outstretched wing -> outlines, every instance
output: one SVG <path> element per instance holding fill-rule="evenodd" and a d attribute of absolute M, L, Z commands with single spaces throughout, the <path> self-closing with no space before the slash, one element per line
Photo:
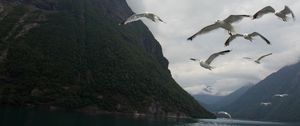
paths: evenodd
<path fill-rule="evenodd" d="M 285 8 L 279 13 L 285 14 L 283 15 L 291 14 L 294 20 L 295 20 L 295 16 L 293 12 L 289 7 L 285 5 Z"/>
<path fill-rule="evenodd" d="M 122 24 L 125 25 L 132 22 L 136 21 L 143 17 L 145 17 L 145 14 L 133 14 L 133 15 L 127 18 Z"/>
<path fill-rule="evenodd" d="M 253 19 L 256 19 L 266 14 L 271 13 L 275 13 L 275 9 L 274 8 L 270 6 L 267 6 L 257 12 L 253 15 Z"/>
<path fill-rule="evenodd" d="M 224 55 L 225 54 L 231 52 L 231 50 L 224 50 L 226 51 L 222 51 L 217 53 L 212 54 L 205 62 L 208 64 L 210 64 L 214 59 L 220 55 Z"/>
<path fill-rule="evenodd" d="M 253 58 L 249 57 L 243 57 L 243 59 L 248 59 L 249 60 Z"/>
<path fill-rule="evenodd" d="M 165 23 L 160 17 L 152 13 L 144 13 L 144 16 L 149 19 L 153 21 L 154 22 L 158 21 L 157 20 L 162 22 Z"/>
<path fill-rule="evenodd" d="M 214 24 L 207 26 L 202 29 L 198 32 L 193 35 L 186 40 L 191 40 L 191 41 L 198 35 L 210 32 L 211 31 L 221 27 L 218 23 L 214 23 Z"/>
<path fill-rule="evenodd" d="M 154 14 L 154 18 L 161 22 L 166 23 L 166 22 L 162 20 L 159 16 L 155 15 Z"/>
<path fill-rule="evenodd" d="M 240 21 L 244 18 L 246 17 L 250 17 L 250 15 L 231 15 L 229 16 L 223 21 L 230 24 L 236 22 Z"/>
<path fill-rule="evenodd" d="M 230 37 L 226 40 L 225 45 L 226 46 L 228 46 L 232 40 L 233 41 L 235 38 L 239 37 L 243 37 L 243 35 L 241 34 L 233 34 L 235 35 L 230 35 Z"/>
<path fill-rule="evenodd" d="M 264 58 L 273 54 L 271 53 L 264 55 L 257 59 L 257 61 L 259 61 Z"/>
<path fill-rule="evenodd" d="M 253 37 L 257 36 L 261 37 L 265 42 L 266 40 L 266 43 L 270 45 L 271 44 L 269 40 L 265 38 L 265 37 L 257 32 L 254 32 L 248 35 L 251 37 Z"/>

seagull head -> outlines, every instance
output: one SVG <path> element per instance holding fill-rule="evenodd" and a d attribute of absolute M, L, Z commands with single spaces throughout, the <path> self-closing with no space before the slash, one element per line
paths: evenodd
<path fill-rule="evenodd" d="M 216 20 L 216 23 L 221 23 L 223 21 L 221 20 Z"/>

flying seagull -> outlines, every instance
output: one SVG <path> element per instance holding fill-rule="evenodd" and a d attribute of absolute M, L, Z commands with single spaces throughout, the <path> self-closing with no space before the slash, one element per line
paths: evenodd
<path fill-rule="evenodd" d="M 220 111 L 216 113 L 220 115 L 225 115 L 229 118 L 231 119 L 232 118 L 230 114 L 227 112 L 223 111 Z"/>
<path fill-rule="evenodd" d="M 260 60 L 268 56 L 272 55 L 272 53 L 271 53 L 264 55 L 260 57 L 256 60 L 253 62 L 257 62 L 255 63 L 260 64 Z M 253 58 L 247 57 L 242 57 L 245 59 L 251 59 Z"/>
<path fill-rule="evenodd" d="M 212 93 L 212 87 L 210 86 L 206 86 L 203 90 L 209 93 Z"/>
<path fill-rule="evenodd" d="M 272 103 L 270 102 L 262 102 L 259 104 L 266 107 L 272 105 Z"/>
<path fill-rule="evenodd" d="M 191 58 L 190 60 L 196 61 L 200 61 L 200 66 L 203 66 L 201 67 L 211 70 L 215 67 L 210 66 L 211 62 L 217 57 L 220 55 L 223 55 L 227 53 L 231 52 L 231 50 L 224 50 L 226 51 L 222 51 L 217 53 L 212 54 L 205 62 L 201 61 L 198 59 Z"/>
<path fill-rule="evenodd" d="M 142 18 L 146 18 L 152 20 L 154 22 L 159 21 L 165 23 L 161 18 L 156 15 L 152 13 L 143 13 L 139 14 L 134 14 L 118 25 L 125 25 L 132 22 L 139 20 Z"/>
<path fill-rule="evenodd" d="M 230 43 L 232 41 L 238 37 L 243 37 L 243 38 L 252 42 L 253 38 L 253 37 L 257 37 L 258 36 L 262 38 L 262 39 L 266 41 L 266 43 L 270 45 L 271 44 L 269 40 L 264 37 L 264 36 L 257 32 L 254 32 L 250 34 L 234 34 L 230 33 L 229 32 L 230 36 L 227 40 L 226 39 L 225 46 L 228 46 Z"/>
<path fill-rule="evenodd" d="M 257 19 L 261 17 L 266 14 L 273 13 L 275 13 L 275 9 L 274 8 L 270 6 L 267 6 L 257 12 L 253 15 L 253 19 Z"/>
<path fill-rule="evenodd" d="M 249 59 L 249 60 L 253 58 L 247 57 L 242 57 L 245 59 Z"/>
<path fill-rule="evenodd" d="M 232 15 L 228 16 L 225 20 L 217 20 L 215 23 L 205 27 L 198 32 L 193 35 L 187 39 L 192 41 L 197 35 L 199 35 L 210 32 L 210 31 L 220 28 L 222 28 L 230 32 L 234 32 L 234 29 L 232 25 L 231 24 L 239 21 L 246 17 L 250 17 L 250 15 Z"/>
<path fill-rule="evenodd" d="M 294 19 L 295 22 L 295 16 L 291 9 L 287 6 L 285 4 L 285 8 L 279 12 L 278 12 L 274 14 L 283 20 L 283 21 L 287 22 L 288 17 L 286 16 L 289 14 L 291 14 L 293 19 Z"/>
<path fill-rule="evenodd" d="M 280 97 L 281 98 L 290 96 L 287 94 L 275 94 L 274 97 Z"/>

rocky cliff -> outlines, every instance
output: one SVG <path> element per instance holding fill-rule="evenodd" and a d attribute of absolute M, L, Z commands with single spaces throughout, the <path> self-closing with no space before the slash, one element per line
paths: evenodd
<path fill-rule="evenodd" d="M 1 0 L 0 11 L 0 104 L 4 105 L 25 106 L 48 106 L 51 108 L 63 108 L 81 110 L 87 108 L 91 108 L 96 111 L 133 113 L 134 112 L 156 114 L 162 115 L 168 113 L 179 113 L 186 116 L 208 118 L 214 116 L 203 108 L 185 91 L 173 80 L 168 69 L 168 61 L 163 57 L 160 45 L 154 38 L 151 33 L 142 22 L 137 22 L 124 26 L 119 26 L 117 24 L 133 13 L 128 6 L 125 0 Z"/>

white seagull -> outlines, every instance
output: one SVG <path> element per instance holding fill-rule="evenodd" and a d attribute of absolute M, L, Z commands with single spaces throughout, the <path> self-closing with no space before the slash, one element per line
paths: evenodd
<path fill-rule="evenodd" d="M 216 113 L 220 115 L 225 115 L 229 118 L 231 119 L 233 117 L 227 112 L 223 111 L 220 111 Z"/>
<path fill-rule="evenodd" d="M 143 18 L 146 18 L 152 20 L 154 22 L 159 21 L 165 23 L 161 18 L 156 15 L 155 14 L 146 12 L 147 13 L 135 14 L 134 14 L 118 25 L 125 25 L 132 22 L 137 21 Z"/>
<path fill-rule="evenodd" d="M 272 55 L 272 53 L 271 53 L 264 55 L 260 57 L 256 60 L 253 62 L 257 62 L 255 63 L 260 64 L 260 60 L 268 56 Z M 247 57 L 242 57 L 245 59 L 251 59 L 253 58 Z"/>
<path fill-rule="evenodd" d="M 270 102 L 262 102 L 259 104 L 266 107 L 272 105 L 272 103 Z"/>
<path fill-rule="evenodd" d="M 287 94 L 275 94 L 274 97 L 278 97 L 282 98 L 290 96 Z"/>
<path fill-rule="evenodd" d="M 228 16 L 225 20 L 217 20 L 215 23 L 205 27 L 198 32 L 193 35 L 187 39 L 192 41 L 192 40 L 198 35 L 210 32 L 210 31 L 220 28 L 222 28 L 230 32 L 234 32 L 234 29 L 232 25 L 231 24 L 239 21 L 246 17 L 250 17 L 250 15 L 232 15 Z"/>
<path fill-rule="evenodd" d="M 253 15 L 253 19 L 257 19 L 261 17 L 266 14 L 273 13 L 275 13 L 275 9 L 274 8 L 270 6 L 267 6 L 257 12 Z"/>
<path fill-rule="evenodd" d="M 230 43 L 232 41 L 238 37 L 243 37 L 243 38 L 252 42 L 253 38 L 253 37 L 257 37 L 257 36 L 261 37 L 265 42 L 266 40 L 266 43 L 270 45 L 271 44 L 269 40 L 267 39 L 262 35 L 257 32 L 254 32 L 250 34 L 234 34 L 230 33 L 229 32 L 230 36 L 227 40 L 226 39 L 225 46 L 228 46 Z"/>
<path fill-rule="evenodd" d="M 283 21 L 287 22 L 288 17 L 286 16 L 289 14 L 291 14 L 294 21 L 295 21 L 295 16 L 291 9 L 287 6 L 285 4 L 285 8 L 279 12 L 278 12 L 274 14 L 283 20 Z"/>
<path fill-rule="evenodd" d="M 201 61 L 198 59 L 191 58 L 190 60 L 196 61 L 200 61 L 200 66 L 203 66 L 201 67 L 211 70 L 215 67 L 210 66 L 211 62 L 217 57 L 220 55 L 223 55 L 227 53 L 231 52 L 231 50 L 224 50 L 226 51 L 222 51 L 217 53 L 212 54 L 205 62 Z"/>

